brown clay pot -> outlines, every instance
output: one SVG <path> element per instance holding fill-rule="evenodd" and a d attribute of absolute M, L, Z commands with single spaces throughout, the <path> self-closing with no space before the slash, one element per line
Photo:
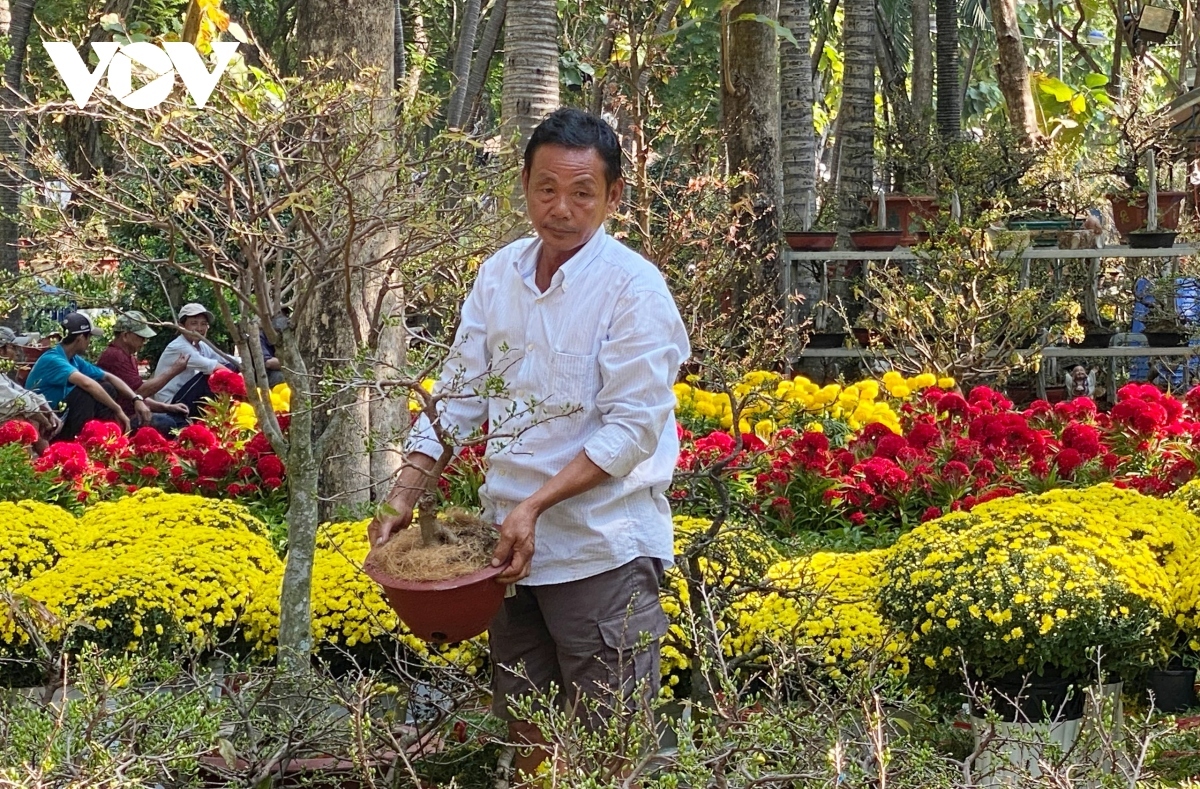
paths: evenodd
<path fill-rule="evenodd" d="M 1109 195 L 1116 229 L 1123 236 L 1145 227 L 1148 213 L 1147 201 L 1148 195 L 1143 192 L 1133 196 Z M 1178 228 L 1183 204 L 1186 194 L 1180 191 L 1160 191 L 1157 196 L 1158 210 L 1157 224 L 1159 228 L 1173 230 Z"/>
<path fill-rule="evenodd" d="M 833 232 L 813 231 L 803 232 L 785 232 L 785 236 L 790 249 L 797 251 L 827 251 L 833 248 L 837 239 L 837 233 Z"/>
<path fill-rule="evenodd" d="M 938 212 L 937 197 L 929 195 L 911 195 L 894 193 L 885 195 L 886 226 L 898 228 L 903 234 L 902 243 L 909 245 L 916 243 L 915 238 L 920 227 L 914 220 L 919 219 L 928 221 L 936 219 Z M 877 200 L 871 200 L 871 219 L 877 221 L 878 209 Z"/>
<path fill-rule="evenodd" d="M 850 232 L 851 245 L 858 251 L 889 251 L 894 249 L 904 241 L 904 232 L 897 230 L 862 230 Z"/>
<path fill-rule="evenodd" d="M 506 587 L 494 580 L 506 567 L 488 567 L 465 576 L 441 581 L 406 581 L 389 576 L 374 561 L 369 553 L 362 568 L 367 575 L 382 586 L 389 604 L 413 634 L 424 641 L 437 644 L 452 643 L 467 640 L 484 632 L 503 601 Z"/>

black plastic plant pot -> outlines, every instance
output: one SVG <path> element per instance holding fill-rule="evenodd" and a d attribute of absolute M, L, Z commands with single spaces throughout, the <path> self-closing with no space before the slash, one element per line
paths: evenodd
<path fill-rule="evenodd" d="M 1195 669 L 1166 670 L 1154 669 L 1149 674 L 1149 688 L 1154 708 L 1162 713 L 1176 713 L 1185 711 L 1197 706 L 1197 699 L 1195 687 L 1197 673 Z"/>
<path fill-rule="evenodd" d="M 1084 701 L 1083 683 L 1068 678 L 1028 676 L 1017 679 L 1004 678 L 987 682 L 987 689 L 991 698 L 991 707 L 1003 722 L 1033 723 L 1054 722 L 1079 719 L 1083 717 Z M 987 713 L 971 700 L 972 713 L 982 718 Z"/>
<path fill-rule="evenodd" d="M 1157 249 L 1173 247 L 1177 233 L 1173 231 L 1157 231 L 1142 230 L 1130 232 L 1129 237 L 1129 247 L 1140 249 Z"/>

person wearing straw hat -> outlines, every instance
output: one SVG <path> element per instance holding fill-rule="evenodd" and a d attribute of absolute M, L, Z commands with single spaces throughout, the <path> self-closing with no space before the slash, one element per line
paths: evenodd
<path fill-rule="evenodd" d="M 171 371 L 181 357 L 186 362 L 183 371 L 176 374 L 159 390 L 158 396 L 161 401 L 185 405 L 191 418 L 199 416 L 200 404 L 213 396 L 208 383 L 209 376 L 220 366 L 229 366 L 207 340 L 207 334 L 214 320 L 213 314 L 200 303 L 188 303 L 179 310 L 179 324 L 183 331 L 167 345 L 159 359 L 154 374 L 156 378 Z"/>
<path fill-rule="evenodd" d="M 135 429 L 144 426 L 152 427 L 165 436 L 186 425 L 188 413 L 187 405 L 163 402 L 155 397 L 170 380 L 187 369 L 187 358 L 181 356 L 164 372 L 144 381 L 141 377 L 137 355 L 145 345 L 146 341 L 157 335 L 140 312 L 132 311 L 119 315 L 114 324 L 114 337 L 97 361 L 97 366 L 121 379 L 138 395 L 142 396 L 151 413 L 151 420 L 145 424 L 134 411 L 134 400 L 121 396 L 115 398 Z"/>
<path fill-rule="evenodd" d="M 25 386 L 42 395 L 52 407 L 59 410 L 63 424 L 57 440 L 73 440 L 88 421 L 96 420 L 116 422 L 127 433 L 131 427 L 130 420 L 114 399 L 114 395 L 127 397 L 134 401 L 135 414 L 149 423 L 150 412 L 142 396 L 135 393 L 124 381 L 89 362 L 84 356 L 92 337 L 100 334 L 86 315 L 77 312 L 66 315 L 62 322 L 64 335 L 60 344 L 41 355 L 30 372 Z"/>

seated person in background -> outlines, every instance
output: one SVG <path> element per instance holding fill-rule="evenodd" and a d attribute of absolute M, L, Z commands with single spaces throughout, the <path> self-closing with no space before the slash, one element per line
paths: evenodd
<path fill-rule="evenodd" d="M 12 420 L 22 420 L 30 423 L 37 429 L 39 438 L 34 445 L 34 450 L 40 453 L 61 427 L 61 421 L 49 406 L 44 397 L 21 386 L 6 375 L 0 373 L 0 423 Z M 0 326 L 0 348 L 13 343 L 16 334 L 7 327 Z"/>
<path fill-rule="evenodd" d="M 42 395 L 61 415 L 63 426 L 57 438 L 61 440 L 73 440 L 89 420 L 115 421 L 126 433 L 131 429 L 130 420 L 113 398 L 116 394 L 132 400 L 135 414 L 147 425 L 150 421 L 150 412 L 142 396 L 136 393 L 121 379 L 88 362 L 82 355 L 87 349 L 93 335 L 99 334 L 85 314 L 69 313 L 63 321 L 64 338 L 60 344 L 42 354 L 32 368 L 26 383 L 28 388 Z"/>
<path fill-rule="evenodd" d="M 225 363 L 222 358 L 205 340 L 214 316 L 203 306 L 197 303 L 188 303 L 179 310 L 180 325 L 184 331 L 168 344 L 159 359 L 154 374 L 156 378 L 169 372 L 181 357 L 186 359 L 185 369 L 169 379 L 159 392 L 159 400 L 187 405 L 189 417 L 198 417 L 201 401 L 213 397 L 208 382 L 209 375 L 219 367 L 224 366 L 234 369 L 233 365 Z"/>
<path fill-rule="evenodd" d="M 1095 372 L 1090 372 L 1082 365 L 1076 365 L 1067 373 L 1065 382 L 1067 391 L 1067 399 L 1069 400 L 1081 397 L 1094 397 L 1096 392 L 1096 377 Z"/>
<path fill-rule="evenodd" d="M 268 385 L 272 388 L 284 382 L 284 378 L 281 371 L 282 365 L 280 361 L 276 356 L 275 348 L 268 340 L 265 332 L 260 331 L 260 344 L 262 351 L 264 361 L 264 365 L 267 372 Z"/>
<path fill-rule="evenodd" d="M 114 338 L 97 360 L 97 367 L 122 379 L 137 395 L 142 396 L 151 413 L 150 423 L 143 423 L 134 410 L 134 400 L 118 395 L 115 399 L 130 421 L 134 429 L 149 425 L 166 437 L 187 424 L 188 408 L 185 404 L 169 404 L 153 399 L 168 382 L 187 368 L 187 357 L 180 356 L 173 365 L 161 374 L 143 382 L 136 354 L 145 346 L 146 340 L 156 335 L 140 312 L 129 312 L 119 316 L 114 325 Z"/>

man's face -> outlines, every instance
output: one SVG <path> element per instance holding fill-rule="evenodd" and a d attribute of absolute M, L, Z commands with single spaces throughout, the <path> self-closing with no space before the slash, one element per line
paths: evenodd
<path fill-rule="evenodd" d="M 553 254 L 572 253 L 584 245 L 619 203 L 624 185 L 621 178 L 606 186 L 604 161 L 594 148 L 577 149 L 556 145 L 542 145 L 535 151 L 530 167 L 521 175 L 529 217 L 546 250 Z"/>
<path fill-rule="evenodd" d="M 182 326 L 187 330 L 206 338 L 210 325 L 206 316 L 200 315 L 198 316 L 190 316 L 184 319 Z"/>
<path fill-rule="evenodd" d="M 1075 381 L 1079 382 L 1087 379 L 1087 371 L 1081 367 L 1077 367 L 1072 371 L 1072 375 Z"/>
<path fill-rule="evenodd" d="M 132 332 L 123 332 L 123 341 L 134 354 L 140 352 L 146 343 L 146 339 Z"/>

